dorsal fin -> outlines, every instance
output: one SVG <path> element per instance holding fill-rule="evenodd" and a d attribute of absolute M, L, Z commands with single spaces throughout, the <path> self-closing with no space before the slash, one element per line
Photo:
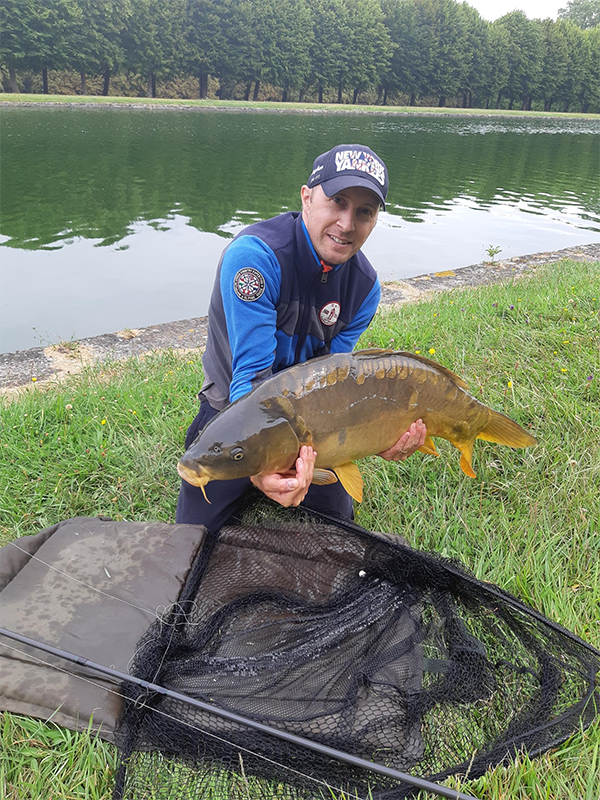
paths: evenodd
<path fill-rule="evenodd" d="M 390 349 L 380 348 L 369 348 L 353 352 L 352 355 L 356 357 L 361 356 L 379 356 L 384 355 L 395 354 L 398 352 Z"/>
<path fill-rule="evenodd" d="M 367 357 L 388 356 L 396 356 L 414 360 L 429 366 L 441 373 L 454 382 L 458 386 L 463 389 L 469 389 L 468 384 L 460 377 L 446 367 L 432 360 L 421 355 L 404 351 L 397 351 L 386 349 L 368 349 L 356 351 L 351 354 L 355 357 L 359 359 L 363 356 Z"/>

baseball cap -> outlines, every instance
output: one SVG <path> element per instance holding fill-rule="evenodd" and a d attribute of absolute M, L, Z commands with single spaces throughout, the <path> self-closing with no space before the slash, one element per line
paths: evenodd
<path fill-rule="evenodd" d="M 357 144 L 341 144 L 322 154 L 316 158 L 313 164 L 313 170 L 307 182 L 307 187 L 312 188 L 317 185 L 321 185 L 325 194 L 330 197 L 345 188 L 354 187 L 364 187 L 374 192 L 379 198 L 384 209 L 389 183 L 387 168 L 384 163 L 373 150 L 363 145 Z"/>

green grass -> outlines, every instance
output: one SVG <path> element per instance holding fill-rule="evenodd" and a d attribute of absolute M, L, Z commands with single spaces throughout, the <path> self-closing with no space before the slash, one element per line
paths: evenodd
<path fill-rule="evenodd" d="M 373 530 L 398 531 L 415 546 L 464 561 L 478 577 L 501 586 L 600 648 L 600 264 L 564 261 L 544 267 L 513 283 L 442 293 L 422 303 L 381 309 L 360 345 L 421 351 L 456 371 L 468 381 L 474 394 L 489 405 L 507 413 L 538 436 L 538 446 L 520 451 L 478 441 L 472 461 L 478 478 L 470 479 L 459 470 L 459 452 L 445 441 L 437 442 L 441 458 L 418 454 L 399 466 L 374 458 L 363 461 L 366 489 L 357 521 Z M 196 410 L 196 393 L 201 382 L 201 362 L 198 354 L 158 353 L 116 364 L 99 364 L 61 385 L 37 386 L 2 403 L 2 458 L 0 462 L 0 539 L 2 543 L 78 514 L 105 514 L 118 519 L 173 521 L 179 480 L 174 469 L 186 428 Z M 108 777 L 113 766 L 113 751 L 88 733 L 76 734 L 30 720 L 3 715 L 0 798 L 109 798 Z M 600 725 L 595 725 L 539 759 L 520 758 L 460 787 L 489 800 L 597 800 L 600 770 Z"/>
<path fill-rule="evenodd" d="M 116 767 L 116 750 L 96 737 L 91 728 L 79 734 L 50 723 L 45 724 L 37 720 L 5 713 L 0 720 L 0 800 L 65 800 L 72 798 L 84 800 L 108 800 L 111 796 L 113 774 Z"/>
<path fill-rule="evenodd" d="M 521 111 L 517 110 L 447 107 L 353 105 L 348 104 L 283 102 L 224 100 L 210 99 L 150 98 L 130 96 L 16 94 L 3 93 L 0 97 L 1 103 L 64 103 L 87 104 L 127 104 L 145 106 L 181 107 L 218 109 L 243 108 L 277 111 L 311 111 L 345 113 L 423 114 L 477 116 L 513 116 L 597 119 L 599 114 L 572 112 Z"/>

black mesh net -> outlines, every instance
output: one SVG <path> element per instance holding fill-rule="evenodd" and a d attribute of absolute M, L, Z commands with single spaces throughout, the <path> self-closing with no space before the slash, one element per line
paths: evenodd
<path fill-rule="evenodd" d="M 206 798 L 281 798 L 402 798 L 413 788 L 398 777 L 376 771 L 375 764 L 437 782 L 454 773 L 475 777 L 524 748 L 535 756 L 591 723 L 600 708 L 600 653 L 496 587 L 476 580 L 460 565 L 402 545 L 399 538 L 370 533 L 353 524 L 293 510 L 274 516 L 264 504 L 242 523 L 225 527 L 206 544 L 191 570 L 178 604 L 151 627 L 139 645 L 130 674 L 249 719 L 374 763 L 372 768 L 349 763 L 236 721 L 129 684 L 123 688 L 128 698 L 117 730 L 121 759 L 114 800 Z"/>

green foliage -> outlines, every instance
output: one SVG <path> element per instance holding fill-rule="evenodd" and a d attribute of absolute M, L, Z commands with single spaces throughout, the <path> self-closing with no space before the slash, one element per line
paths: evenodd
<path fill-rule="evenodd" d="M 101 73 L 107 70 L 116 71 L 124 62 L 123 36 L 132 13 L 132 6 L 130 0 L 78 0 L 81 11 L 75 28 L 72 32 L 72 49 L 69 56 L 69 64 L 80 73 Z"/>
<path fill-rule="evenodd" d="M 227 48 L 225 5 L 207 0 L 189 0 L 186 5 L 185 40 L 182 62 L 182 69 L 198 77 L 200 84 L 200 96 L 205 98 L 207 89 L 207 76 L 211 73 L 217 73 L 221 65 L 222 54 L 226 52 Z"/>
<path fill-rule="evenodd" d="M 136 0 L 132 4 L 132 12 L 125 33 L 125 46 L 128 66 L 148 76 L 148 96 L 155 96 L 155 75 L 170 76 L 176 74 L 181 65 L 182 55 L 185 51 L 184 25 L 185 21 L 185 0 Z"/>
<path fill-rule="evenodd" d="M 494 261 L 496 255 L 498 255 L 501 251 L 502 253 L 502 248 L 498 246 L 489 245 L 486 251 L 492 262 Z"/>
<path fill-rule="evenodd" d="M 312 16 L 308 5 L 302 0 L 254 0 L 252 7 L 252 28 L 261 48 L 262 53 L 260 75 L 256 76 L 284 89 L 284 100 L 290 88 L 299 88 L 308 76 L 310 65 L 309 54 L 312 42 Z"/>
<path fill-rule="evenodd" d="M 512 108 L 515 100 L 521 101 L 523 110 L 530 108 L 532 95 L 538 90 L 542 75 L 543 57 L 543 41 L 542 30 L 539 22 L 530 20 L 520 11 L 514 11 L 502 17 L 493 24 L 504 29 L 508 35 L 507 41 L 509 45 L 507 54 L 508 66 L 508 78 L 505 86 L 502 90 L 509 100 L 509 108 Z"/>
<path fill-rule="evenodd" d="M 15 716 L 5 713 L 0 719 L 0 796 L 4 800 L 48 800 L 52 798 L 68 798 L 72 800 L 110 800 L 117 757 L 115 748 L 100 740 L 91 728 L 78 733 L 60 727 L 51 722 L 46 723 L 27 717 Z"/>
<path fill-rule="evenodd" d="M 518 103 L 526 110 L 536 103 L 598 110 L 598 94 L 593 94 L 598 63 L 582 28 L 596 29 L 600 0 L 572 0 L 557 23 L 547 20 L 529 20 L 522 11 L 514 11 L 491 24 L 467 3 L 453 0 L 45 0 L 0 0 L 0 23 L 4 32 L 0 46 L 0 62 L 8 72 L 10 91 L 19 91 L 19 73 L 26 71 L 43 72 L 47 92 L 47 69 L 72 69 L 81 74 L 81 93 L 87 93 L 86 75 L 104 75 L 104 93 L 108 93 L 108 77 L 120 70 L 142 76 L 148 96 L 155 96 L 157 81 L 192 75 L 198 82 L 199 97 L 208 97 L 209 75 L 218 81 L 220 99 L 243 96 L 248 99 L 254 81 L 254 99 L 258 99 L 261 83 L 269 88 L 269 99 L 289 98 L 290 91 L 317 94 L 319 102 L 335 93 L 338 102 L 356 101 L 365 92 L 384 94 L 384 104 L 392 93 L 405 95 L 412 106 L 421 98 L 471 107 Z"/>
<path fill-rule="evenodd" d="M 319 100 L 323 101 L 323 88 L 336 86 L 338 75 L 338 66 L 341 62 L 345 53 L 345 45 L 340 20 L 344 19 L 344 0 L 312 0 L 311 5 L 313 16 L 313 36 L 310 49 L 311 69 L 310 81 L 317 86 L 319 94 Z"/>
<path fill-rule="evenodd" d="M 600 25 L 600 0 L 568 0 L 566 7 L 559 10 L 558 15 L 561 19 L 569 20 L 584 30 Z"/>
<path fill-rule="evenodd" d="M 337 64 L 337 76 L 338 102 L 341 102 L 343 89 L 355 88 L 354 102 L 359 91 L 371 84 L 377 84 L 383 74 L 387 71 L 391 54 L 390 38 L 383 21 L 383 15 L 377 0 L 344 0 L 342 55 Z"/>

